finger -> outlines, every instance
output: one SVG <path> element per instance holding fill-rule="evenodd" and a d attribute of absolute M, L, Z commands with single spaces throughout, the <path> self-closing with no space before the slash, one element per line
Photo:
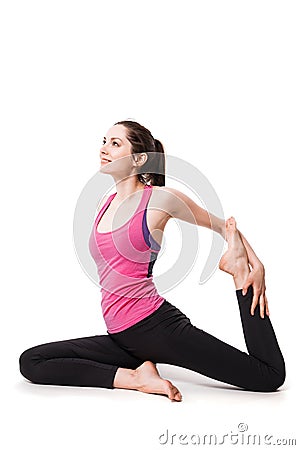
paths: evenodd
<path fill-rule="evenodd" d="M 251 283 L 249 282 L 247 283 L 245 283 L 242 289 L 242 294 L 245 296 L 248 290 L 248 286 L 249 287 Z"/>
<path fill-rule="evenodd" d="M 255 309 L 258 303 L 258 296 L 256 295 L 254 295 L 253 300 L 251 306 L 251 314 L 253 317 Z"/>
<path fill-rule="evenodd" d="M 266 295 L 265 297 L 266 309 L 266 313 L 269 317 L 270 315 L 270 314 L 268 302 Z"/>
<path fill-rule="evenodd" d="M 251 314 L 254 315 L 254 312 L 257 305 L 259 301 L 260 293 L 260 292 L 254 285 L 253 288 L 253 299 L 251 307 Z"/>
<path fill-rule="evenodd" d="M 261 318 L 264 318 L 265 306 L 264 298 L 261 294 L 260 299 L 260 314 Z"/>

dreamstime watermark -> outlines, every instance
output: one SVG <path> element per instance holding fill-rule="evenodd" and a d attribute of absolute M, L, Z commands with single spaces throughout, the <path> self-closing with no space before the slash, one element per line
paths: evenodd
<path fill-rule="evenodd" d="M 92 234 L 97 206 L 104 195 L 110 194 L 111 190 L 115 185 L 112 174 L 131 164 L 132 160 L 126 162 L 130 155 L 103 165 L 97 173 L 86 183 L 79 196 L 75 210 L 73 224 L 73 239 L 76 255 L 83 269 L 92 281 L 99 285 L 99 278 L 96 265 L 91 255 L 90 248 L 91 238 L 96 239 Z M 155 152 L 146 152 L 152 154 L 153 171 L 160 174 L 157 168 L 161 167 L 159 158 L 165 157 L 166 176 L 190 189 L 198 198 L 207 212 L 225 220 L 222 206 L 219 198 L 215 190 L 209 181 L 201 171 L 183 159 L 176 157 Z M 155 284 L 161 296 L 172 289 L 182 281 L 191 270 L 196 260 L 199 246 L 199 241 L 197 227 L 186 221 L 175 219 L 181 234 L 180 253 L 177 259 L 169 269 L 155 277 Z M 224 239 L 213 231 L 209 254 L 199 278 L 199 284 L 204 284 L 213 274 L 217 268 L 224 249 Z M 118 252 L 135 263 L 143 262 L 147 254 L 145 249 L 138 249 L 133 245 L 128 245 L 131 239 L 126 239 L 127 244 L 124 248 L 124 234 L 112 233 L 113 243 Z M 128 284 L 128 276 L 118 272 L 111 262 L 107 261 L 110 270 L 120 286 Z M 126 207 L 120 204 L 114 215 L 112 230 L 122 228 L 115 225 L 126 212 Z M 192 211 L 184 204 L 188 215 L 193 216 Z M 162 251 L 165 243 L 163 238 L 161 249 Z M 146 167 L 151 173 L 151 167 Z M 158 253 L 158 259 L 163 252 Z M 124 227 L 123 232 L 128 232 Z"/>
<path fill-rule="evenodd" d="M 296 446 L 296 438 L 284 437 L 280 437 L 270 433 L 248 433 L 248 425 L 245 423 L 239 423 L 236 431 L 231 431 L 224 434 L 220 433 L 221 434 L 183 433 L 174 433 L 169 431 L 168 429 L 158 437 L 159 442 L 162 446 L 169 445 L 205 445 L 209 446 L 224 445 L 247 445 L 286 446 Z"/>

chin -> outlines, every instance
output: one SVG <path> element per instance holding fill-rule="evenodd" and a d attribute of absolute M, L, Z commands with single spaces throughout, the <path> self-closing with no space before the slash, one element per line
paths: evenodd
<path fill-rule="evenodd" d="M 109 167 L 107 171 L 106 164 L 104 164 L 104 165 L 100 167 L 99 172 L 111 174 L 112 173 L 109 169 Z"/>

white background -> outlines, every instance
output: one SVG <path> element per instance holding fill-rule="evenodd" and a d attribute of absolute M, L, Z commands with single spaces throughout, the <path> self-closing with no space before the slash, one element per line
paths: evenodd
<path fill-rule="evenodd" d="M 1 53 L 1 211 L 1 296 L 2 300 L 1 353 L 1 400 L 4 419 L 1 437 L 5 449 L 23 449 L 180 448 L 179 434 L 237 433 L 238 423 L 247 423 L 249 434 L 269 434 L 279 438 L 297 438 L 295 407 L 299 404 L 298 362 L 299 358 L 299 294 L 298 279 L 299 248 L 298 227 L 299 164 L 296 159 L 299 152 L 299 3 L 295 1 L 151 1 L 29 1 L 2 1 L 0 13 Z M 201 171 L 214 187 L 222 203 L 226 217 L 234 216 L 240 229 L 265 265 L 267 291 L 272 323 L 286 361 L 287 377 L 285 385 L 276 393 L 263 394 L 239 391 L 190 371 L 167 365 L 158 365 L 161 375 L 177 385 L 183 394 L 182 403 L 172 403 L 166 397 L 129 390 L 33 385 L 19 373 L 18 358 L 25 349 L 41 343 L 105 333 L 106 327 L 101 315 L 98 287 L 84 274 L 75 254 L 72 231 L 75 206 L 83 187 L 99 169 L 99 149 L 104 135 L 113 123 L 128 118 L 136 120 L 151 130 L 152 134 L 163 143 L 167 154 L 183 158 Z M 199 235 L 203 249 L 193 269 L 180 285 L 166 294 L 166 298 L 189 316 L 194 324 L 244 351 L 245 347 L 233 283 L 230 276 L 218 270 L 204 286 L 198 282 L 212 232 L 201 228 Z M 162 446 L 157 438 L 167 430 L 178 437 Z M 171 243 L 175 227 L 166 228 L 166 244 Z M 162 257 L 154 270 L 159 271 L 163 263 Z"/>

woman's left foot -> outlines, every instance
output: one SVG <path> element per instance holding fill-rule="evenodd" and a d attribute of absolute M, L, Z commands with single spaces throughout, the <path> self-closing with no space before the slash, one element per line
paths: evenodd
<path fill-rule="evenodd" d="M 240 236 L 239 232 L 236 227 L 236 222 L 234 218 L 230 217 L 226 222 L 226 240 L 228 243 L 228 250 L 224 254 L 221 259 L 219 263 L 219 269 L 234 276 L 248 268 L 249 271 L 248 261 L 248 257 L 247 252 L 243 243 Z"/>
<path fill-rule="evenodd" d="M 182 401 L 182 396 L 180 392 L 176 386 L 175 386 L 168 380 L 161 378 L 155 365 L 151 361 L 147 360 L 142 365 L 135 369 L 136 389 L 142 392 L 147 393 L 159 394 L 166 395 L 172 401 Z"/>

